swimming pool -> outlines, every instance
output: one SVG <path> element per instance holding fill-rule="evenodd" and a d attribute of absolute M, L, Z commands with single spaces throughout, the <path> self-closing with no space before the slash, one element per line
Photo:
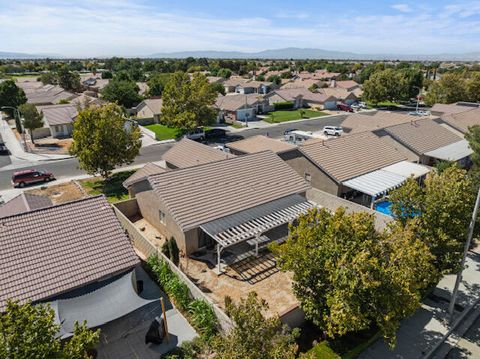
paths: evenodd
<path fill-rule="evenodd" d="M 377 203 L 375 206 L 375 210 L 388 216 L 393 217 L 391 210 L 392 203 L 389 201 L 384 201 Z"/>

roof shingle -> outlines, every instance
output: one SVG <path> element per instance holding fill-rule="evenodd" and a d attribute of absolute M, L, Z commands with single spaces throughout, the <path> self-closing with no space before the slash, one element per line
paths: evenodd
<path fill-rule="evenodd" d="M 269 150 L 273 152 L 278 154 L 294 150 L 295 150 L 297 146 L 261 135 L 257 135 L 246 139 L 234 142 L 227 144 L 227 147 L 234 150 L 245 153 L 255 153 L 264 151 Z"/>

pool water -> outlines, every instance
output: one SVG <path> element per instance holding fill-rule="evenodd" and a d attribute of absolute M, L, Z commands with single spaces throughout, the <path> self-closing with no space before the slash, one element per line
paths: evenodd
<path fill-rule="evenodd" d="M 393 217 L 391 210 L 392 203 L 389 201 L 384 201 L 376 204 L 375 209 L 375 210 L 388 216 Z"/>

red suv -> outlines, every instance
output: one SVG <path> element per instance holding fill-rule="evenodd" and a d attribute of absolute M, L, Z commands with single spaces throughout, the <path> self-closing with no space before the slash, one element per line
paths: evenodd
<path fill-rule="evenodd" d="M 54 178 L 53 174 L 48 172 L 35 170 L 31 169 L 22 171 L 14 172 L 12 178 L 12 185 L 15 187 L 23 187 L 28 184 L 31 184 L 41 182 L 47 182 L 53 180 Z"/>
<path fill-rule="evenodd" d="M 337 109 L 343 111 L 350 112 L 354 112 L 352 108 L 347 104 L 343 103 L 341 103 L 337 105 Z"/>

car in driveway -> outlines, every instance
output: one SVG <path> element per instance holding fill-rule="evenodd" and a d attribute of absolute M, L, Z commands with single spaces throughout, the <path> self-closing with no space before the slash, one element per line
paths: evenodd
<path fill-rule="evenodd" d="M 199 140 L 201 141 L 205 140 L 206 136 L 204 129 L 200 127 L 197 128 L 189 132 L 185 135 L 185 137 L 191 140 Z"/>
<path fill-rule="evenodd" d="M 352 107 L 347 104 L 343 103 L 341 103 L 337 105 L 337 109 L 343 111 L 350 112 L 354 112 L 352 108 Z"/>
<path fill-rule="evenodd" d="M 43 182 L 48 182 L 55 179 L 54 175 L 51 172 L 41 171 L 33 169 L 18 171 L 13 173 L 11 181 L 13 187 L 19 187 L 21 188 L 31 184 Z"/>
<path fill-rule="evenodd" d="M 287 128 L 286 130 L 285 128 L 284 135 L 285 136 L 286 136 L 292 132 L 294 131 L 298 131 L 297 130 L 296 128 Z"/>
<path fill-rule="evenodd" d="M 328 136 L 328 135 L 333 136 L 341 136 L 343 133 L 343 129 L 342 127 L 332 126 L 324 126 L 323 131 L 324 134 Z"/>
<path fill-rule="evenodd" d="M 218 128 L 212 128 L 212 129 L 205 131 L 205 136 L 207 140 L 212 139 L 225 137 L 227 133 L 228 132 L 224 129 Z"/>

